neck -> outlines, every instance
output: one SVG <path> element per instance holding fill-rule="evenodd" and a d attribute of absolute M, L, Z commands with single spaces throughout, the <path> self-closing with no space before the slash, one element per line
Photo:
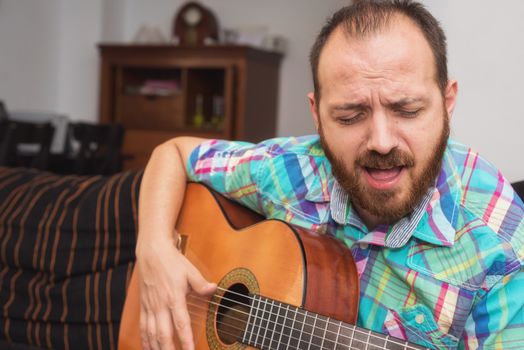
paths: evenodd
<path fill-rule="evenodd" d="M 393 223 L 388 221 L 383 218 L 376 216 L 372 214 L 366 210 L 358 207 L 355 204 L 354 207 L 360 218 L 366 226 L 370 232 L 371 231 L 374 230 L 377 226 L 382 225 L 390 225 Z"/>

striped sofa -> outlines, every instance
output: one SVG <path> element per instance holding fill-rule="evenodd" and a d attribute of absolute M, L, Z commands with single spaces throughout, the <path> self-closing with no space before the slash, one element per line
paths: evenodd
<path fill-rule="evenodd" d="M 136 239 L 138 194 L 142 171 L 127 172 L 108 177 L 96 176 L 62 176 L 30 169 L 0 167 L 0 342 L 5 345 L 10 343 L 27 344 L 36 348 L 71 349 L 116 349 L 120 317 L 125 297 L 126 288 L 134 263 L 134 251 Z"/>

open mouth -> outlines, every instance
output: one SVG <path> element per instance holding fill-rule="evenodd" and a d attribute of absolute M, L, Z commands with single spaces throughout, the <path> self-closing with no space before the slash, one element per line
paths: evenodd
<path fill-rule="evenodd" d="M 388 189 L 394 186 L 399 180 L 401 176 L 404 166 L 398 166 L 385 169 L 366 167 L 364 168 L 367 180 L 372 186 L 378 189 Z"/>

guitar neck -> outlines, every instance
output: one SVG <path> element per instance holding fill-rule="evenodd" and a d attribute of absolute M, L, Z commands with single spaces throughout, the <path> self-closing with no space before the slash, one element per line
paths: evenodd
<path fill-rule="evenodd" d="M 423 347 L 395 338 L 336 320 L 267 298 L 255 295 L 252 300 L 249 316 L 245 330 L 240 340 L 244 344 L 263 350 L 303 349 L 314 350 L 335 349 L 333 350 L 358 349 L 376 350 L 381 349 L 403 350 L 408 349 L 424 349 Z"/>

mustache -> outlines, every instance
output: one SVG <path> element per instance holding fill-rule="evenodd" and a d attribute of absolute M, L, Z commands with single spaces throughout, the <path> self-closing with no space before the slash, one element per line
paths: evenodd
<path fill-rule="evenodd" d="M 414 158 L 410 155 L 400 150 L 395 148 L 386 154 L 382 154 L 376 151 L 369 151 L 362 154 L 358 156 L 356 160 L 356 164 L 362 167 L 382 169 L 386 169 L 390 168 L 403 166 L 404 167 L 414 167 Z"/>

